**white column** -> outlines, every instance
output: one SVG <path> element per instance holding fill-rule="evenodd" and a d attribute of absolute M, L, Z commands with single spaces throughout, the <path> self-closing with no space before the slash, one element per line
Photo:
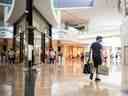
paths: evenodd
<path fill-rule="evenodd" d="M 121 26 L 121 36 L 122 50 L 122 86 L 123 90 L 128 90 L 128 17 L 125 17 L 123 21 L 123 24 Z"/>
<path fill-rule="evenodd" d="M 5 19 L 6 17 L 7 19 L 9 7 L 4 7 L 4 21 Z"/>

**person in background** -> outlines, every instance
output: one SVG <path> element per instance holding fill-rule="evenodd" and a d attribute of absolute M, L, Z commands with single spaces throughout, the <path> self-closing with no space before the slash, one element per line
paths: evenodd
<path fill-rule="evenodd" d="M 107 64 L 107 58 L 109 57 L 105 56 L 104 57 L 104 63 Z"/>
<path fill-rule="evenodd" d="M 63 54 L 64 53 L 60 52 L 58 54 L 58 58 L 59 64 L 62 64 Z"/>
<path fill-rule="evenodd" d="M 55 55 L 56 55 L 54 50 L 53 49 L 52 47 L 50 50 L 49 48 L 49 62 L 50 64 L 54 64 L 55 59 Z"/>
<path fill-rule="evenodd" d="M 1 53 L 1 63 L 5 63 L 5 55 L 6 55 L 4 50 L 2 50 Z"/>
<path fill-rule="evenodd" d="M 15 51 L 12 49 L 10 49 L 8 54 L 9 56 L 9 62 L 10 64 L 14 64 L 15 62 Z"/>
<path fill-rule="evenodd" d="M 49 63 L 49 50 L 46 50 L 45 55 L 45 61 L 48 65 Z"/>
<path fill-rule="evenodd" d="M 81 53 L 80 59 L 81 59 L 82 64 L 84 64 L 84 57 L 85 59 L 84 53 Z"/>
<path fill-rule="evenodd" d="M 53 60 L 53 64 L 56 64 L 57 62 L 57 53 L 53 48 L 53 58 L 54 56 Z"/>
<path fill-rule="evenodd" d="M 101 80 L 98 75 L 98 66 L 102 64 L 102 56 L 103 58 L 102 54 L 103 56 L 102 51 L 103 47 L 101 43 L 102 41 L 102 37 L 101 36 L 97 36 L 96 38 L 96 42 L 92 43 L 91 46 L 89 55 L 91 55 L 92 52 L 92 57 L 94 65 L 94 68 L 96 72 L 96 76 L 95 80 L 98 81 L 100 81 Z M 93 77 L 94 73 L 92 72 L 91 71 L 90 78 L 92 81 Z"/>

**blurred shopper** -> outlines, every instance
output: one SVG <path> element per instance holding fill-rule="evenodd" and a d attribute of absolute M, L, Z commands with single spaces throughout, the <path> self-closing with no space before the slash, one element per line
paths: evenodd
<path fill-rule="evenodd" d="M 119 53 L 117 52 L 115 56 L 115 60 L 116 64 L 119 64 Z"/>
<path fill-rule="evenodd" d="M 54 64 L 58 63 L 57 62 L 57 56 L 58 58 L 56 51 L 53 52 L 55 52 L 54 59 Z"/>
<path fill-rule="evenodd" d="M 105 56 L 104 57 L 104 63 L 107 64 L 107 58 L 109 57 Z"/>
<path fill-rule="evenodd" d="M 84 64 L 84 57 L 85 59 L 84 53 L 81 53 L 80 59 L 81 59 L 82 64 Z"/>
<path fill-rule="evenodd" d="M 45 61 L 48 65 L 49 63 L 49 50 L 46 50 L 45 57 Z"/>
<path fill-rule="evenodd" d="M 54 49 L 52 48 L 50 49 L 49 50 L 49 62 L 50 64 L 54 64 L 56 55 Z"/>
<path fill-rule="evenodd" d="M 96 38 L 96 42 L 92 43 L 90 50 L 89 56 L 90 55 L 91 55 L 92 52 L 92 57 L 94 65 L 94 68 L 96 72 L 96 76 L 95 80 L 97 81 L 101 80 L 100 79 L 98 75 L 98 66 L 102 64 L 102 50 L 103 48 L 101 43 L 102 41 L 102 37 L 101 36 L 97 36 Z M 94 72 L 91 72 L 90 77 L 91 81 L 93 78 Z"/>
<path fill-rule="evenodd" d="M 4 50 L 2 50 L 1 53 L 1 63 L 5 63 L 5 60 L 6 54 Z"/>
<path fill-rule="evenodd" d="M 58 54 L 58 60 L 59 64 L 62 64 L 63 63 L 62 59 L 63 61 L 63 54 L 64 53 L 60 52 Z"/>
<path fill-rule="evenodd" d="M 10 64 L 14 64 L 15 62 L 15 51 L 12 49 L 10 49 L 8 54 L 9 56 L 9 62 Z"/>

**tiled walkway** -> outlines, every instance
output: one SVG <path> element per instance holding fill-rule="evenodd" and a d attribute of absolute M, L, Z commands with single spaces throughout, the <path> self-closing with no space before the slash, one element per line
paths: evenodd
<path fill-rule="evenodd" d="M 20 65 L 0 65 L 0 96 L 24 96 L 30 93 L 33 94 L 30 96 L 128 96 L 128 94 L 123 94 L 121 90 L 121 83 L 119 83 L 120 81 L 117 83 L 117 79 L 122 78 L 118 76 L 119 77 L 116 78 L 111 75 L 108 77 L 101 76 L 102 80 L 101 82 L 90 81 L 88 78 L 88 76 L 83 74 L 82 71 L 81 67 L 82 67 L 78 62 L 74 63 L 71 63 L 63 65 L 56 65 L 50 64 L 52 65 L 46 64 L 44 64 L 36 66 L 37 71 L 33 71 L 29 72 L 23 70 L 26 70 Z M 24 90 L 28 90 L 29 91 L 28 93 Z M 121 74 L 119 73 L 117 73 L 117 75 Z M 115 79 L 115 82 L 113 82 L 114 80 Z"/>

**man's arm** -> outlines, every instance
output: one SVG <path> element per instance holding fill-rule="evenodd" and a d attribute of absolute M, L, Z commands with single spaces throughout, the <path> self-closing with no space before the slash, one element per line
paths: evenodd
<path fill-rule="evenodd" d="M 92 44 L 89 50 L 88 62 L 89 62 L 91 58 L 92 48 Z"/>
<path fill-rule="evenodd" d="M 100 53 L 102 61 L 104 61 L 104 57 L 103 50 L 103 46 L 101 46 L 100 51 Z"/>

